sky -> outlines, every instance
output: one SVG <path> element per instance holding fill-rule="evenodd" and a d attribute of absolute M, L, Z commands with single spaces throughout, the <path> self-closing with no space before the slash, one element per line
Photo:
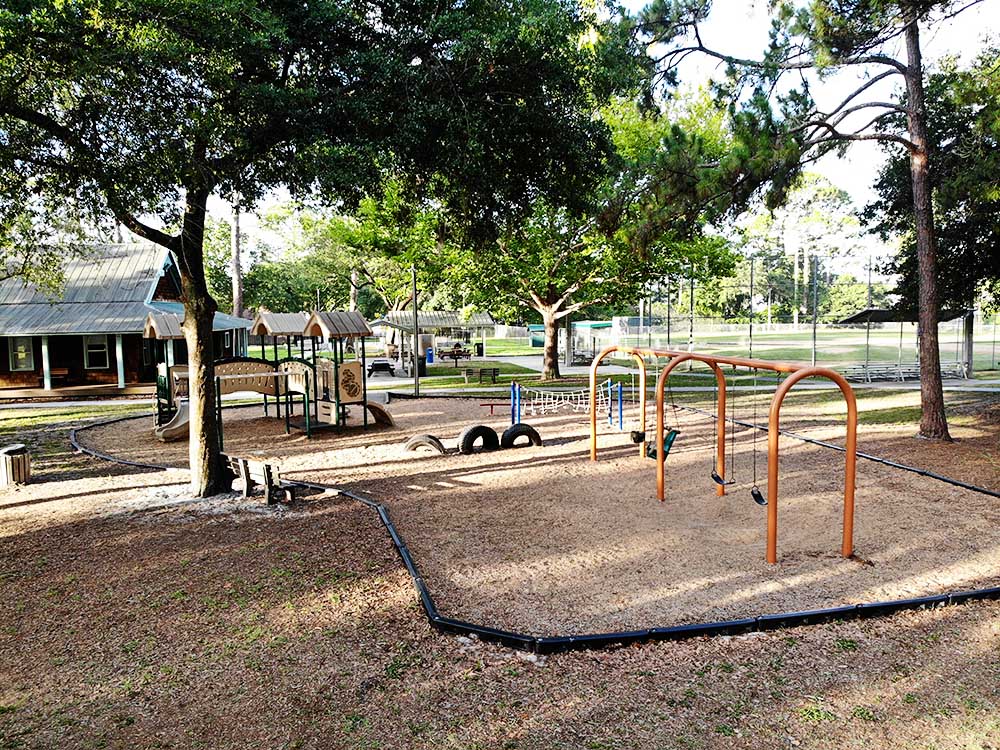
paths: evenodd
<path fill-rule="evenodd" d="M 767 0 L 715 0 L 709 20 L 700 28 L 705 45 L 736 55 L 751 58 L 758 57 L 766 45 L 770 21 Z M 923 28 L 922 43 L 925 66 L 932 67 L 937 60 L 952 54 L 968 62 L 983 49 L 989 36 L 1000 41 L 1000 0 L 986 0 L 935 28 L 932 34 Z M 852 143 L 843 158 L 831 153 L 810 167 L 811 171 L 817 172 L 848 193 L 859 211 L 874 198 L 872 185 L 885 158 L 881 148 L 875 142 Z M 833 106 L 862 81 L 861 72 L 852 70 L 837 74 L 815 85 L 813 92 L 819 104 Z M 718 61 L 708 57 L 691 55 L 680 72 L 683 86 L 697 87 L 724 73 Z M 241 218 L 241 228 L 253 239 L 276 240 L 260 230 L 256 216 L 248 215 Z M 210 201 L 210 213 L 216 218 L 230 220 L 231 208 L 225 201 L 215 198 Z M 898 84 L 893 76 L 872 90 L 890 97 Z M 888 252 L 874 237 L 868 237 L 868 254 L 883 256 Z M 625 6 L 633 13 L 645 6 L 644 0 L 625 0 Z M 278 193 L 263 204 L 262 209 L 287 198 Z M 897 57 L 904 58 L 903 49 L 897 49 Z"/>

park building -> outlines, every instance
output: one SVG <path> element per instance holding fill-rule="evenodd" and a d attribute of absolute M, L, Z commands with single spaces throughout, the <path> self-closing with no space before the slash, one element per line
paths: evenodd
<path fill-rule="evenodd" d="M 156 382 L 156 362 L 186 363 L 186 346 L 179 328 L 184 316 L 180 280 L 174 257 L 164 248 L 149 244 L 96 245 L 66 262 L 62 287 L 55 296 L 14 278 L 0 282 L 0 387 L 45 390 L 75 388 L 81 391 L 125 390 L 129 385 Z M 250 321 L 217 312 L 214 323 L 216 354 L 221 357 L 245 354 Z M 158 326 L 175 334 L 158 339 L 143 337 L 146 320 L 154 320 Z"/>

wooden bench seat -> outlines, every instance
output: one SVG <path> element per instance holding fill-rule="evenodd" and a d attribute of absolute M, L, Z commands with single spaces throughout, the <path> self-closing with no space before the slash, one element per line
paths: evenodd
<path fill-rule="evenodd" d="M 260 485 L 264 487 L 266 503 L 270 505 L 281 502 L 290 503 L 294 501 L 294 488 L 290 486 L 282 486 L 278 468 L 262 461 L 223 455 L 233 473 L 243 481 L 243 498 L 250 498 L 256 485 Z"/>

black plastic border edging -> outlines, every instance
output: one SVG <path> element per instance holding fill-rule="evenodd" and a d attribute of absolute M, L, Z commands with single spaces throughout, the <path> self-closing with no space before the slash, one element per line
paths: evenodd
<path fill-rule="evenodd" d="M 973 601 L 1000 600 L 1000 586 L 906 599 L 834 607 L 822 609 L 761 615 L 737 620 L 690 624 L 633 631 L 542 637 L 498 629 L 441 616 L 410 552 L 391 519 L 385 506 L 359 493 L 330 485 L 302 480 L 287 480 L 288 484 L 325 491 L 354 500 L 376 512 L 410 576 L 430 625 L 439 632 L 474 637 L 522 651 L 544 654 L 622 646 L 657 641 L 672 641 L 690 638 L 735 635 L 859 618 L 885 617 L 906 610 L 929 609 Z M 115 418 L 72 430 L 69 438 L 76 448 L 97 458 L 130 466 L 167 469 L 175 468 L 126 461 L 80 446 L 76 441 L 76 431 L 143 417 L 139 415 Z M 819 441 L 814 441 L 825 447 L 838 447 Z M 892 467 L 906 468 L 889 462 Z"/>

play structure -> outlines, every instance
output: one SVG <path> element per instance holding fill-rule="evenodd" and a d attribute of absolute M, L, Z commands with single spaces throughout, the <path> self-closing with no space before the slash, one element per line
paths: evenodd
<path fill-rule="evenodd" d="M 535 416 L 556 413 L 564 409 L 579 413 L 585 413 L 591 410 L 591 391 L 587 389 L 571 390 L 550 390 L 526 387 L 514 380 L 510 388 L 511 425 L 519 424 L 524 414 Z M 613 424 L 614 416 L 617 411 L 620 430 L 622 426 L 623 402 L 623 390 L 621 384 L 616 385 L 610 378 L 596 386 L 596 397 L 597 409 L 603 413 L 607 413 L 609 426 Z M 498 404 L 483 404 L 493 406 Z"/>
<path fill-rule="evenodd" d="M 600 406 L 597 368 L 602 359 L 615 352 L 629 355 L 639 366 L 639 429 L 632 433 L 634 442 L 639 443 L 641 456 L 652 455 L 657 462 L 657 496 L 660 501 L 665 501 L 665 467 L 669 449 L 679 432 L 665 426 L 665 389 L 671 373 L 678 365 L 687 362 L 700 362 L 708 365 L 714 373 L 717 385 L 716 394 L 715 435 L 716 451 L 715 466 L 710 475 L 719 496 L 725 495 L 727 485 L 732 481 L 726 470 L 727 381 L 720 365 L 745 368 L 753 372 L 755 391 L 757 371 L 763 370 L 788 375 L 778 385 L 770 403 L 768 424 L 767 493 L 766 501 L 756 482 L 756 440 L 754 436 L 754 481 L 750 494 L 757 504 L 768 505 L 766 558 L 769 563 L 777 563 L 778 488 L 780 412 L 785 397 L 796 383 L 811 376 L 825 378 L 835 383 L 843 394 L 847 408 L 842 544 L 841 553 L 845 558 L 853 555 L 853 533 L 857 443 L 857 405 L 853 390 L 841 374 L 827 368 L 781 363 L 752 359 L 704 355 L 687 352 L 615 346 L 610 346 L 601 351 L 590 366 L 590 453 L 592 462 L 597 460 L 597 419 Z M 646 357 L 667 357 L 669 361 L 660 372 L 656 386 L 656 432 L 654 441 L 646 441 Z M 729 419 L 735 424 L 735 416 Z"/>
<path fill-rule="evenodd" d="M 263 313 L 254 324 L 255 335 L 270 336 L 275 360 L 247 357 L 230 357 L 214 362 L 215 401 L 220 428 L 220 449 L 223 443 L 222 396 L 239 393 L 255 393 L 263 396 L 264 415 L 268 417 L 273 404 L 277 418 L 284 416 L 286 434 L 293 428 L 303 430 L 309 438 L 315 430 L 329 428 L 340 429 L 347 425 L 350 405 L 361 407 L 362 427 L 368 428 L 370 415 L 376 424 L 393 426 L 392 417 L 383 405 L 368 401 L 365 361 L 364 337 L 373 334 L 367 323 L 358 312 L 313 312 L 309 315 Z M 189 371 L 186 364 L 171 365 L 158 363 L 155 436 L 166 442 L 187 438 L 189 425 L 188 388 Z M 312 358 L 288 356 L 280 359 L 277 339 L 284 335 L 286 353 L 291 353 L 293 338 L 287 327 L 297 322 L 299 327 L 296 339 L 300 354 L 306 353 L 305 340 L 311 342 L 308 351 Z M 349 339 L 360 339 L 359 358 L 347 360 L 345 342 Z M 323 356 L 318 345 L 330 341 L 330 356 Z"/>

